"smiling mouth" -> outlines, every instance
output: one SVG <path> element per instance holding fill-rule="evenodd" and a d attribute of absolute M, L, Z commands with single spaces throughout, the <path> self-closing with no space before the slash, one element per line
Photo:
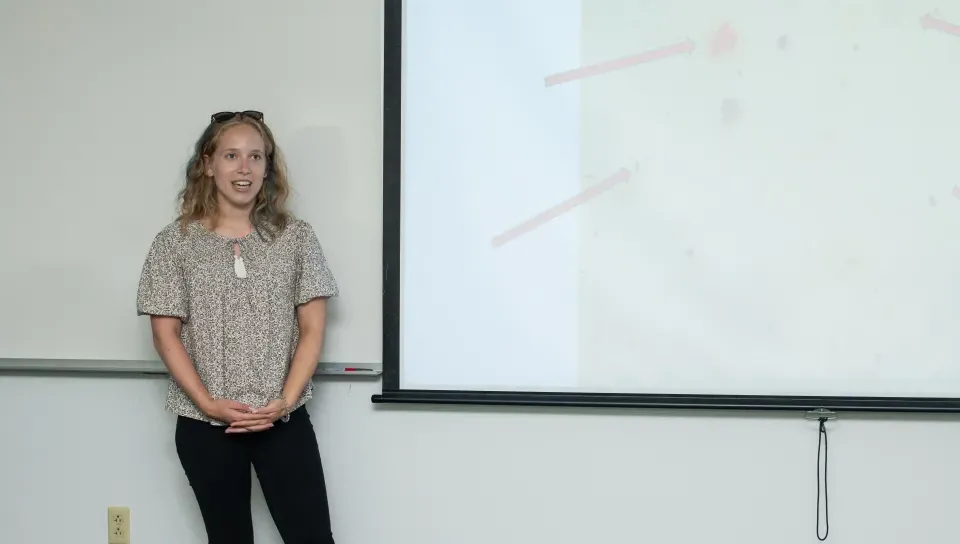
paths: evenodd
<path fill-rule="evenodd" d="M 251 186 L 252 182 L 248 180 L 237 180 L 239 181 L 234 181 L 233 180 L 232 185 L 238 188 L 247 188 Z"/>

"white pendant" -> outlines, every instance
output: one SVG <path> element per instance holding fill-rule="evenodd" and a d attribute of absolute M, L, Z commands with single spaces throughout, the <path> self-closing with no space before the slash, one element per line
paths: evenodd
<path fill-rule="evenodd" d="M 238 278 L 246 278 L 247 276 L 242 256 L 235 255 L 234 266 L 235 273 Z"/>

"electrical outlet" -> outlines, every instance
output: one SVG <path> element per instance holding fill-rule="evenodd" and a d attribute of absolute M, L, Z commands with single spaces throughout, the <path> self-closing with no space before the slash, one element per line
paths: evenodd
<path fill-rule="evenodd" d="M 108 544 L 130 544 L 130 511 L 129 507 L 112 506 L 108 508 Z"/>

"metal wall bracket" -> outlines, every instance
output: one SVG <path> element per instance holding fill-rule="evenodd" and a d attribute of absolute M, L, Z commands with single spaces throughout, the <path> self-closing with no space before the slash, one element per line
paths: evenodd
<path fill-rule="evenodd" d="M 819 420 L 823 419 L 830 420 L 838 419 L 838 415 L 834 412 L 825 408 L 818 408 L 813 410 L 807 411 L 805 414 L 805 419 L 810 420 Z"/>

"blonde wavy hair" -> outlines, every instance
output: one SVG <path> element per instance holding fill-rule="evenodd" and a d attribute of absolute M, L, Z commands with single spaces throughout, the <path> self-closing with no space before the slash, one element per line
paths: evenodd
<path fill-rule="evenodd" d="M 256 197 L 251 215 L 251 222 L 261 237 L 272 238 L 278 236 L 292 219 L 292 215 L 285 206 L 290 193 L 286 164 L 269 127 L 263 122 L 247 115 L 237 115 L 223 122 L 210 122 L 195 144 L 193 154 L 186 167 L 186 184 L 177 196 L 180 203 L 178 220 L 184 230 L 190 222 L 209 220 L 215 225 L 218 219 L 219 211 L 216 186 L 213 178 L 206 175 L 205 157 L 213 156 L 224 133 L 231 128 L 243 124 L 249 125 L 258 131 L 264 141 L 267 162 L 266 177 Z"/>

